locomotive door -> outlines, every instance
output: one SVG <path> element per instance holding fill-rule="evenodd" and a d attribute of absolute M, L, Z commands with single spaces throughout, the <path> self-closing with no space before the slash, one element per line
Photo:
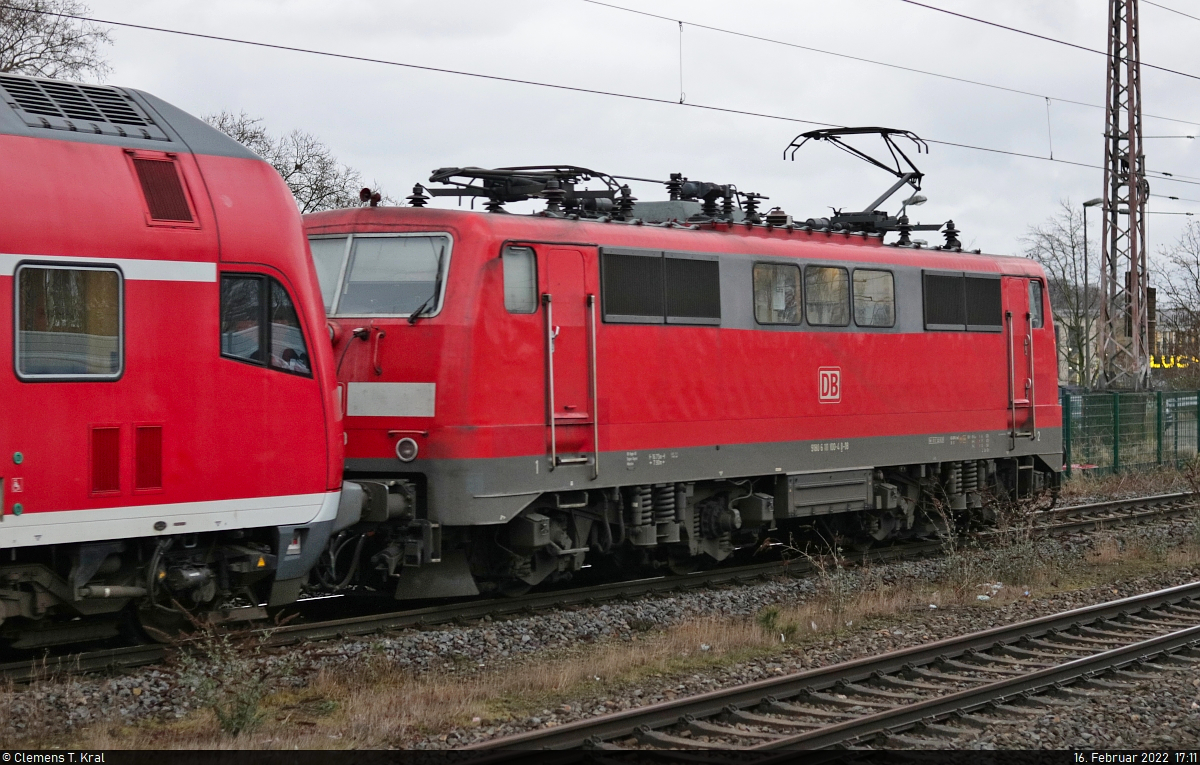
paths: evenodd
<path fill-rule="evenodd" d="M 587 289 L 584 252 L 577 248 L 539 247 L 541 295 L 541 307 L 545 324 L 547 426 L 551 469 L 563 465 L 592 463 L 596 473 L 595 461 L 583 452 L 597 451 L 595 409 L 595 293 Z"/>
<path fill-rule="evenodd" d="M 1010 439 L 1013 449 L 1018 438 L 1036 439 L 1033 329 L 1035 323 L 1030 304 L 1030 280 L 1016 277 L 1003 277 L 1004 305 L 1004 339 L 1007 347 Z"/>

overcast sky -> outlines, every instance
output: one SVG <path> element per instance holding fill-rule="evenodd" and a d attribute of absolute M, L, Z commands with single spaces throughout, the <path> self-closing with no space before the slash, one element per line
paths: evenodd
<path fill-rule="evenodd" d="M 226 109 L 261 116 L 273 132 L 300 128 L 319 136 L 347 163 L 400 199 L 438 167 L 570 163 L 620 175 L 665 179 L 671 171 L 764 194 L 799 219 L 827 213 L 829 206 L 862 208 L 889 185 L 891 177 L 826 145 L 807 145 L 791 163 L 781 153 L 794 135 L 817 126 L 680 106 L 577 93 L 115 27 L 108 82 L 147 90 L 197 115 Z M 684 21 L 682 64 L 685 102 L 844 125 L 881 125 L 912 130 L 922 137 L 1048 156 L 1052 137 L 1054 157 L 1099 166 L 1103 158 L 1103 110 L 1051 101 L 1049 132 L 1045 96 L 1101 104 L 1105 95 L 1105 57 L 972 23 L 894 0 L 611 1 Z M 680 95 L 680 34 L 678 24 L 575 0 L 431 0 L 274 2 L 267 0 L 90 0 L 95 17 L 347 54 L 679 101 Z M 913 216 L 927 223 L 954 219 L 966 245 L 1000 253 L 1018 253 L 1027 228 L 1053 214 L 1060 199 L 1078 203 L 1102 194 L 1101 171 L 937 145 L 919 159 L 928 203 Z M 1105 48 L 1107 0 L 930 0 L 932 4 L 1095 48 Z M 1142 61 L 1200 75 L 1200 22 L 1142 3 Z M 1144 112 L 1184 120 L 1145 119 L 1145 135 L 1196 135 L 1200 118 L 1200 80 L 1145 69 Z M 1032 92 L 1040 96 L 1020 95 L 698 29 L 688 21 Z M 1148 168 L 1200 178 L 1196 139 L 1148 139 Z M 1154 214 L 1149 221 L 1152 251 L 1173 241 L 1188 217 Z M 1200 186 L 1152 179 L 1152 193 L 1200 199 Z M 1200 212 L 1200 204 L 1152 198 L 1151 210 Z M 1163 0 L 1163 4 L 1200 17 L 1200 0 Z M 662 188 L 644 184 L 633 187 L 642 199 L 665 198 Z M 1099 216 L 1092 215 L 1093 240 L 1099 239 Z"/>

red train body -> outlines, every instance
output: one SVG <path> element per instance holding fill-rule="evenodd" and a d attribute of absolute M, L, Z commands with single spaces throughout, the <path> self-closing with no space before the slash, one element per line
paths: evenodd
<path fill-rule="evenodd" d="M 344 445 L 318 288 L 292 196 L 272 167 L 212 128 L 147 93 L 0 74 L 0 152 L 5 159 L 0 181 L 0 295 L 9 326 L 0 332 L 0 353 L 13 367 L 0 381 L 7 412 L 0 420 L 2 492 L 0 617 L 13 646 L 29 647 L 67 640 L 54 618 L 119 612 L 134 601 L 157 623 L 178 620 L 163 605 L 177 599 L 197 611 L 215 609 L 240 597 L 252 604 L 293 600 L 337 515 Z M 90 626 L 90 638 L 114 633 L 116 622 Z M 28 632 L 21 624 L 41 617 L 45 629 Z"/>
<path fill-rule="evenodd" d="M 602 559 L 686 568 L 762 541 L 778 524 L 821 522 L 823 529 L 869 541 L 933 531 L 939 513 L 984 512 L 988 493 L 1012 496 L 1053 482 L 1062 462 L 1054 335 L 1040 266 L 1026 259 L 883 245 L 879 236 L 719 221 L 690 226 L 405 208 L 366 207 L 304 216 L 326 302 L 346 409 L 346 474 L 391 503 L 371 516 L 391 532 L 372 526 L 373 557 L 363 558 L 352 527 L 323 563 L 326 582 L 376 569 L 402 597 L 471 593 L 477 588 L 520 589 Z"/>
<path fill-rule="evenodd" d="M 0 383 L 10 410 L 0 421 L 0 579 L 0 637 L 15 649 L 117 635 L 129 614 L 153 631 L 177 628 L 189 616 L 254 618 L 265 606 L 292 603 L 307 583 L 327 592 L 369 587 L 409 599 L 520 591 L 593 565 L 686 570 L 759 547 L 777 533 L 814 529 L 860 544 L 931 534 L 1056 481 L 1062 458 L 1054 341 L 1041 268 L 1027 260 L 883 244 L 879 235 L 742 221 L 716 214 L 710 197 L 694 225 L 638 221 L 639 211 L 701 212 L 700 205 L 576 197 L 563 213 L 558 185 L 530 194 L 550 200 L 546 214 L 527 216 L 420 208 L 358 208 L 298 217 L 292 197 L 272 167 L 218 132 L 145 92 L 0 75 L 0 150 L 7 160 L 1 181 L 0 290 L 13 322 L 0 341 L 13 369 Z"/>

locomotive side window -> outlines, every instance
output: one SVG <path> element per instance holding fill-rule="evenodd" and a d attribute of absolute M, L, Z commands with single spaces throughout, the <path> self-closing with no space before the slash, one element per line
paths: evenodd
<path fill-rule="evenodd" d="M 123 280 L 119 271 L 111 268 L 86 268 L 65 266 L 30 265 L 18 267 L 15 280 L 17 295 L 15 354 L 17 374 L 21 379 L 62 378 L 103 380 L 120 378 L 123 368 Z"/>
<path fill-rule="evenodd" d="M 800 267 L 790 264 L 761 264 L 754 264 L 753 271 L 755 318 L 759 324 L 800 324 L 801 293 L 800 284 Z"/>
<path fill-rule="evenodd" d="M 856 269 L 853 274 L 854 319 L 857 326 L 864 327 L 892 327 L 895 323 L 895 302 L 894 279 L 892 272 L 880 270 Z"/>
<path fill-rule="evenodd" d="M 1029 282 L 1029 302 L 1032 328 L 1042 328 L 1044 325 L 1044 310 L 1042 292 L 1042 283 L 1036 279 Z"/>
<path fill-rule="evenodd" d="M 450 244 L 449 237 L 444 235 L 424 236 L 354 237 L 336 311 L 338 315 L 364 316 L 368 315 L 405 316 L 418 311 L 425 316 L 437 314 L 441 297 L 442 274 Z"/>
<path fill-rule="evenodd" d="M 334 299 L 337 292 L 337 285 L 340 277 L 347 244 L 347 238 L 342 236 L 334 238 L 315 238 L 309 240 L 310 248 L 318 278 L 326 314 L 332 313 Z"/>
<path fill-rule="evenodd" d="M 926 329 L 937 330 L 965 330 L 967 322 L 964 286 L 964 277 L 960 274 L 949 275 L 926 272 L 924 276 L 924 315 Z"/>
<path fill-rule="evenodd" d="M 849 277 L 845 268 L 810 266 L 805 269 L 805 299 L 806 317 L 809 324 L 816 326 L 847 326 L 849 322 Z"/>
<path fill-rule="evenodd" d="M 659 252 L 640 254 L 606 251 L 601 256 L 604 320 L 622 322 L 663 323 L 665 315 L 663 280 L 663 258 Z"/>
<path fill-rule="evenodd" d="M 719 324 L 721 317 L 719 262 L 715 257 L 678 257 L 666 256 L 663 263 L 664 277 L 666 318 L 669 323 L 700 324 Z"/>
<path fill-rule="evenodd" d="M 511 313 L 525 314 L 534 313 L 538 307 L 537 288 L 537 272 L 536 259 L 533 249 L 526 247 L 505 247 L 501 257 L 502 261 L 504 292 L 504 302 L 506 310 Z"/>
<path fill-rule="evenodd" d="M 1003 312 L 1001 294 L 1001 281 L 999 277 L 967 276 L 965 282 L 966 315 L 967 329 L 973 331 L 1002 331 Z"/>
<path fill-rule="evenodd" d="M 221 315 L 220 324 L 222 356 L 249 363 L 311 377 L 310 361 L 294 304 L 282 284 L 273 278 L 247 274 L 227 274 L 221 276 Z"/>

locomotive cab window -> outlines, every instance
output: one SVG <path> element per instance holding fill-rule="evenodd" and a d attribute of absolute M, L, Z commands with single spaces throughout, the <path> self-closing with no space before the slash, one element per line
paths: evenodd
<path fill-rule="evenodd" d="M 445 278 L 449 265 L 452 241 L 448 234 L 425 233 L 421 234 L 380 235 L 376 234 L 310 238 L 310 246 L 327 313 L 334 316 L 378 316 L 405 317 L 417 312 L 426 317 L 436 315 L 440 310 L 445 290 Z"/>
<path fill-rule="evenodd" d="M 1029 294 L 1030 322 L 1032 328 L 1042 328 L 1044 325 L 1044 318 L 1042 288 L 1042 283 L 1036 279 L 1029 282 Z"/>
<path fill-rule="evenodd" d="M 525 314 L 534 313 L 538 307 L 536 258 L 533 250 L 528 247 L 505 247 L 501 256 L 502 264 L 505 308 L 509 313 Z"/>
<path fill-rule="evenodd" d="M 853 275 L 854 321 L 858 327 L 872 327 L 889 328 L 895 325 L 895 301 L 894 278 L 890 271 L 862 269 L 855 269 Z"/>
<path fill-rule="evenodd" d="M 314 238 L 309 241 L 312 256 L 320 287 L 326 314 L 332 313 L 335 298 L 348 243 L 345 236 L 330 238 Z"/>
<path fill-rule="evenodd" d="M 226 274 L 221 277 L 221 354 L 231 359 L 305 376 L 311 376 L 311 364 L 296 310 L 290 297 L 281 283 L 270 277 L 247 274 Z"/>
<path fill-rule="evenodd" d="M 441 277 L 450 239 L 444 236 L 358 237 L 353 239 L 337 309 L 339 315 L 374 315 L 407 316 L 419 311 L 424 315 L 436 314 L 440 307 Z"/>
<path fill-rule="evenodd" d="M 759 324 L 799 324 L 801 319 L 800 310 L 801 306 L 800 267 L 790 264 L 774 264 L 760 263 L 753 266 L 753 274 L 755 318 Z"/>
<path fill-rule="evenodd" d="M 112 380 L 120 377 L 123 370 L 123 280 L 118 269 L 66 266 L 22 265 L 16 271 L 15 361 L 17 374 L 22 379 L 73 379 Z"/>
<path fill-rule="evenodd" d="M 805 313 L 808 324 L 816 326 L 847 326 L 850 319 L 849 313 L 850 293 L 847 269 L 834 267 L 810 266 L 805 269 Z"/>

